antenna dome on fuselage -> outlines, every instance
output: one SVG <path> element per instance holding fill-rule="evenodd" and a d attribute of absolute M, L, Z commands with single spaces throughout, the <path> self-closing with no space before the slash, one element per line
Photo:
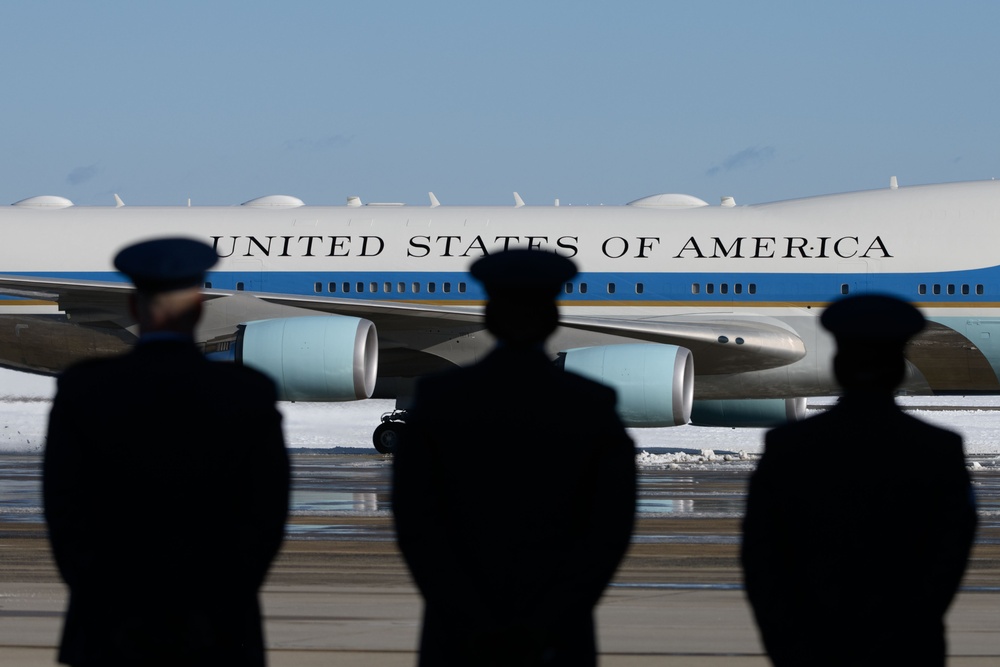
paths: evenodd
<path fill-rule="evenodd" d="M 687 194 L 665 193 L 641 198 L 628 203 L 627 205 L 644 208 L 691 208 L 695 207 L 708 206 L 709 204 L 701 199 Z"/>
<path fill-rule="evenodd" d="M 304 206 L 304 202 L 300 199 L 296 197 L 287 195 L 270 195 L 256 198 L 243 203 L 242 206 L 268 208 L 291 208 Z"/>
<path fill-rule="evenodd" d="M 73 202 L 66 198 L 59 196 L 45 195 L 26 198 L 14 203 L 13 206 L 32 208 L 65 208 L 74 206 Z"/>

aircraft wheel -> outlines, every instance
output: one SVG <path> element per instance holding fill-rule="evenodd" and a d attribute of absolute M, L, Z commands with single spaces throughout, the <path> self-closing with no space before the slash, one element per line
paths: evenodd
<path fill-rule="evenodd" d="M 398 446 L 398 442 L 406 425 L 401 422 L 390 422 L 382 422 L 375 430 L 373 434 L 373 443 L 375 448 L 379 453 L 386 454 L 391 454 L 395 452 Z"/>

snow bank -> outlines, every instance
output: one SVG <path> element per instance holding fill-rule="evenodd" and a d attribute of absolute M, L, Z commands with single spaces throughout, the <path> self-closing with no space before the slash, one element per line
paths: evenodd
<path fill-rule="evenodd" d="M 291 448 L 322 449 L 373 454 L 371 434 L 383 413 L 393 410 L 394 402 L 390 400 L 370 400 L 357 402 L 331 404 L 313 403 L 280 403 L 279 408 L 283 415 L 287 443 Z M 658 429 L 629 429 L 638 453 L 637 460 L 642 465 L 661 466 L 750 461 L 762 451 L 765 429 L 743 429 L 684 426 Z M 55 389 L 54 379 L 0 370 L 0 452 L 20 452 L 41 451 L 51 399 Z M 1000 455 L 1000 396 L 982 397 L 901 397 L 898 403 L 914 410 L 910 413 L 931 423 L 956 431 L 964 436 L 967 454 L 977 456 Z M 835 399 L 810 399 L 810 408 L 831 405 Z M 894 454 L 905 455 L 905 450 Z"/>

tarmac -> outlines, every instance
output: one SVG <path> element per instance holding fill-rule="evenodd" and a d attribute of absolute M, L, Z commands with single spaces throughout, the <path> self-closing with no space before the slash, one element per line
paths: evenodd
<path fill-rule="evenodd" d="M 391 534 L 391 518 L 382 516 L 294 517 L 292 530 L 262 592 L 269 663 L 272 667 L 414 666 L 422 603 L 393 541 L 369 536 Z M 740 586 L 738 517 L 639 517 L 635 542 L 597 611 L 601 665 L 607 667 L 688 666 L 699 667 L 756 667 L 768 665 Z M 54 664 L 66 594 L 49 555 L 44 525 L 30 521 L 0 521 L 0 664 L 29 667 Z M 1000 664 L 1000 521 L 987 517 L 982 523 L 964 586 L 948 615 L 950 665 L 965 666 Z M 310 535 L 310 523 L 337 521 L 341 535 L 360 534 L 359 538 L 318 539 L 294 535 Z M 663 535 L 685 535 L 683 541 L 662 540 Z M 699 534 L 711 539 L 700 543 Z"/>

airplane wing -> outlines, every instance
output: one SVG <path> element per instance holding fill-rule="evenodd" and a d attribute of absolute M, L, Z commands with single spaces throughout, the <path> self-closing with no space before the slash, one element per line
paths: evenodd
<path fill-rule="evenodd" d="M 711 375 L 761 370 L 788 365 L 804 357 L 807 350 L 801 338 L 788 328 L 765 318 L 726 316 L 679 316 L 648 319 L 627 319 L 564 315 L 561 320 L 561 327 L 641 341 L 681 346 L 693 351 L 698 374 Z M 386 301 L 215 290 L 205 290 L 207 308 L 212 314 L 211 328 L 217 330 L 253 319 L 319 312 L 365 318 L 375 323 L 379 334 L 381 349 L 427 348 L 429 343 L 481 330 L 483 317 L 481 307 L 454 307 Z M 133 288 L 127 283 L 11 276 L 0 276 L 0 294 L 36 300 L 55 301 L 75 322 L 120 321 L 128 318 L 126 297 Z"/>
<path fill-rule="evenodd" d="M 96 319 L 114 319 L 128 314 L 126 297 L 132 290 L 132 286 L 127 283 L 107 281 L 95 281 L 66 279 L 57 281 L 50 277 L 12 276 L 0 276 L 0 295 L 10 296 L 32 301 L 53 302 L 58 304 L 60 309 L 74 317 L 79 322 L 92 321 Z"/>
<path fill-rule="evenodd" d="M 690 349 L 695 356 L 697 373 L 709 375 L 761 370 L 788 365 L 804 357 L 806 353 L 805 345 L 799 336 L 779 324 L 748 317 L 703 317 L 681 316 L 648 320 L 602 318 L 587 316 L 562 316 L 560 322 L 562 327 L 627 338 L 645 342 L 676 345 Z M 482 328 L 482 309 L 473 307 L 450 307 L 365 300 L 256 293 L 256 297 L 272 303 L 341 315 L 351 315 L 368 319 L 376 324 L 381 338 L 405 339 L 417 329 L 436 329 L 443 332 L 459 330 L 477 330 Z"/>
<path fill-rule="evenodd" d="M 451 308 L 394 302 L 323 297 L 315 297 L 209 289 L 203 291 L 206 301 L 206 315 L 200 328 L 207 338 L 219 335 L 241 323 L 253 320 L 311 314 L 316 312 L 365 318 L 375 323 L 380 335 L 380 349 L 408 348 L 408 342 L 416 339 L 424 341 L 417 347 L 423 347 L 468 331 L 482 330 L 481 308 Z M 115 322 L 124 327 L 131 324 L 127 298 L 134 288 L 127 282 L 76 280 L 56 280 L 50 277 L 0 275 L 0 294 L 33 301 L 54 302 L 75 323 Z"/>
<path fill-rule="evenodd" d="M 73 280 L 69 279 L 61 280 L 55 280 L 50 277 L 43 277 L 0 275 L 0 294 L 36 299 L 42 299 L 55 301 L 60 298 L 70 297 L 74 295 L 96 295 L 116 293 L 125 294 L 132 290 L 131 284 L 119 282 L 107 281 Z"/>

